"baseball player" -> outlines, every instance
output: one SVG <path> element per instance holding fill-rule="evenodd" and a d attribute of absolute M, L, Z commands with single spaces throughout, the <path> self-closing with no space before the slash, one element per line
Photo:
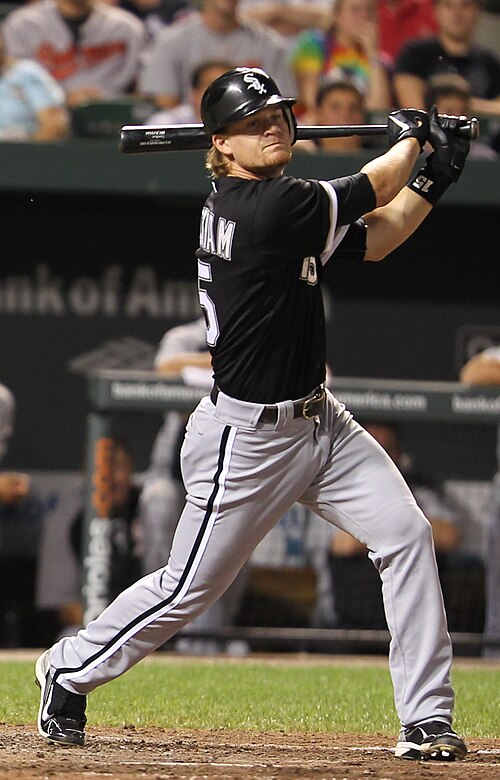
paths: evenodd
<path fill-rule="evenodd" d="M 458 180 L 468 152 L 468 142 L 456 135 L 457 118 L 438 120 L 437 113 L 408 109 L 391 112 L 388 121 L 389 151 L 364 165 L 355 175 L 324 181 L 295 179 L 284 175 L 296 133 L 292 98 L 283 97 L 273 79 L 260 69 L 237 68 L 216 79 L 204 93 L 201 114 L 212 144 L 206 159 L 213 177 L 213 191 L 202 210 L 198 262 L 200 304 L 205 314 L 214 375 L 213 391 L 203 398 L 189 419 L 181 454 L 183 476 L 187 494 L 167 564 L 126 590 L 98 617 L 74 637 L 65 637 L 39 657 L 35 672 L 41 691 L 38 731 L 56 743 L 83 744 L 86 695 L 98 686 L 117 677 L 161 645 L 217 599 L 228 588 L 256 546 L 296 500 L 366 544 L 381 577 L 386 617 L 392 637 L 389 660 L 401 730 L 395 753 L 402 758 L 452 760 L 466 755 L 466 745 L 451 727 L 454 696 L 450 681 L 452 653 L 432 542 L 431 528 L 391 458 L 325 387 L 325 327 L 321 288 L 323 265 L 341 252 L 355 262 L 381 259 L 414 232 L 452 181 Z M 434 149 L 416 176 L 409 176 L 427 139 Z"/>

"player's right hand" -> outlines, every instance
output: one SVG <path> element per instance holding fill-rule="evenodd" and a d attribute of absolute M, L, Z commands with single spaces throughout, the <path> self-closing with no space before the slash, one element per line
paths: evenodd
<path fill-rule="evenodd" d="M 417 109 L 398 109 L 389 114 L 387 127 L 389 147 L 406 138 L 414 138 L 419 142 L 421 151 L 429 135 L 429 119 L 428 115 L 425 111 Z"/>
<path fill-rule="evenodd" d="M 457 131 L 464 118 L 445 114 L 438 115 L 435 104 L 430 110 L 429 114 L 430 120 L 429 141 L 435 151 L 429 156 L 428 160 L 432 172 L 450 180 L 454 182 L 458 181 L 464 166 L 470 147 L 469 140 L 458 135 Z"/>

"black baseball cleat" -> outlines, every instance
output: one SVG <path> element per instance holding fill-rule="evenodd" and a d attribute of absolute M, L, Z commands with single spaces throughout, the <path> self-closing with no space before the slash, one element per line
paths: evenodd
<path fill-rule="evenodd" d="M 84 729 L 86 722 L 85 710 L 86 706 L 86 696 L 71 693 L 54 681 L 50 671 L 50 650 L 46 650 L 38 659 L 35 666 L 35 681 L 41 690 L 40 703 L 38 718 L 38 730 L 41 735 L 51 741 L 63 745 L 72 745 L 83 746 L 85 737 Z"/>
<path fill-rule="evenodd" d="M 468 751 L 464 741 L 458 736 L 448 724 L 438 721 L 430 721 L 405 728 L 401 730 L 395 752 L 396 757 L 414 760 L 427 760 L 452 761 L 463 758 Z"/>

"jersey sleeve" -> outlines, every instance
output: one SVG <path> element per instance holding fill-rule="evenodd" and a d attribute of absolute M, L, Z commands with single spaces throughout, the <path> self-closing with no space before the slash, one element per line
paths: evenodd
<path fill-rule="evenodd" d="M 338 207 L 337 223 L 340 225 L 348 225 L 376 208 L 376 195 L 368 177 L 365 173 L 357 173 L 357 174 L 336 179 L 330 181 L 336 192 Z"/>
<path fill-rule="evenodd" d="M 255 214 L 254 234 L 257 245 L 272 252 L 276 249 L 282 257 L 311 256 L 321 256 L 325 253 L 331 254 L 335 243 L 335 232 L 337 224 L 337 198 L 335 190 L 328 182 L 298 179 L 291 177 L 281 177 L 269 180 L 261 195 Z"/>
<path fill-rule="evenodd" d="M 360 218 L 346 228 L 339 228 L 338 233 L 340 239 L 334 252 L 333 260 L 339 259 L 355 262 L 363 261 L 366 251 L 367 229 L 366 223 Z M 324 264 L 330 259 L 331 255 L 324 260 Z"/>
<path fill-rule="evenodd" d="M 376 196 L 366 174 L 357 174 L 330 181 L 305 180 L 286 177 L 271 180 L 261 198 L 256 212 L 255 229 L 256 242 L 271 249 L 278 248 L 289 257 L 295 257 L 298 252 L 302 257 L 319 255 L 322 265 L 326 263 L 347 235 L 350 224 L 375 208 Z M 366 228 L 363 232 L 365 242 L 362 251 L 363 256 L 366 249 Z"/>

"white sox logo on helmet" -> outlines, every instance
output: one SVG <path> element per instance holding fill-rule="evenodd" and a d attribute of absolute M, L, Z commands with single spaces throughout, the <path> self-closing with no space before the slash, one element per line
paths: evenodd
<path fill-rule="evenodd" d="M 267 90 L 264 84 L 261 83 L 258 78 L 254 73 L 250 72 L 244 75 L 243 79 L 248 85 L 247 90 L 251 89 L 255 89 L 260 95 L 267 93 Z"/>

